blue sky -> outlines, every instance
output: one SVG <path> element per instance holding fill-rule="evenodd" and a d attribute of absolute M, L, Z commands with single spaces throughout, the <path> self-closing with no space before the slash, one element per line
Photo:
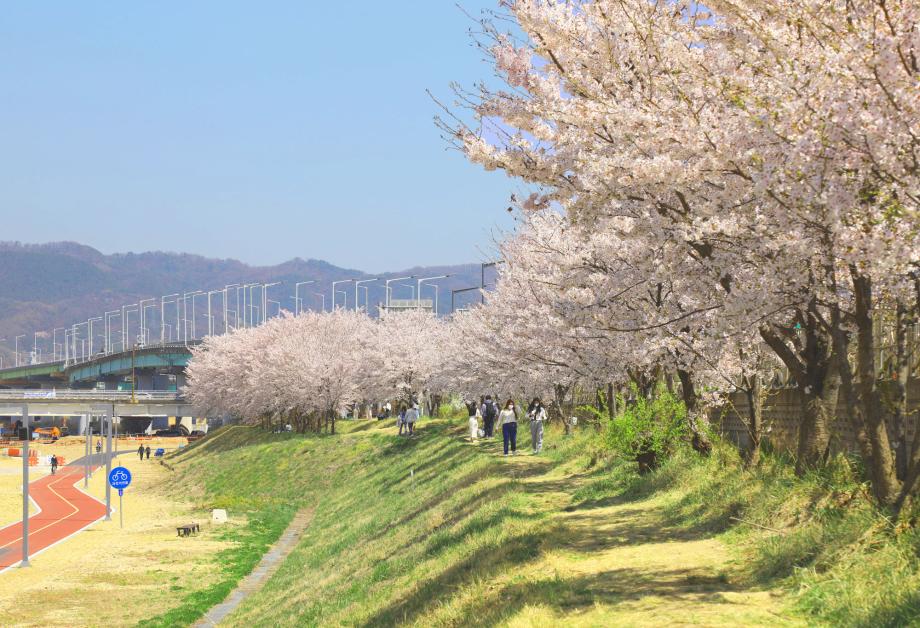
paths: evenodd
<path fill-rule="evenodd" d="M 0 217 L 0 239 L 33 242 L 74 240 L 108 252 L 172 250 L 270 265 L 299 255 L 375 272 L 423 264 L 479 261 L 497 228 L 509 228 L 508 196 L 521 187 L 500 173 L 486 173 L 446 147 L 431 119 L 438 109 L 425 92 L 426 88 L 449 101 L 452 79 L 467 85 L 492 73 L 466 34 L 472 24 L 451 0 L 316 2 L 164 2 L 105 3 L 85 1 L 68 3 L 8 2 L 0 27 Z M 470 14 L 497 7 L 497 0 L 461 0 Z"/>

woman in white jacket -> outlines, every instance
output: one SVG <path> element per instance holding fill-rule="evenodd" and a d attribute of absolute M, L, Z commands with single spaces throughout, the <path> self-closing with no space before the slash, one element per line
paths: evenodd
<path fill-rule="evenodd" d="M 467 406 L 469 417 L 469 421 L 470 438 L 471 442 L 476 442 L 478 435 L 480 413 L 479 404 L 474 400 L 471 402 L 466 404 Z"/>
<path fill-rule="evenodd" d="M 504 408 L 499 415 L 499 424 L 501 425 L 502 431 L 505 457 L 509 454 L 509 444 L 512 455 L 516 455 L 517 415 L 515 411 L 514 403 L 512 399 L 508 399 Z"/>

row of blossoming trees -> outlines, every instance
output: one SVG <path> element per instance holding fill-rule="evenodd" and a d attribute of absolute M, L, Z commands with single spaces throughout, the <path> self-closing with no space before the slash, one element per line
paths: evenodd
<path fill-rule="evenodd" d="M 534 193 L 519 202 L 524 218 L 519 235 L 504 247 L 505 267 L 494 313 L 481 313 L 515 361 L 546 367 L 562 385 L 577 378 L 603 382 L 627 376 L 642 388 L 666 371 L 678 377 L 692 418 L 703 391 L 741 389 L 752 399 L 751 432 L 757 445 L 763 379 L 782 364 L 800 393 L 803 413 L 797 450 L 798 471 L 820 464 L 840 421 L 853 423 L 877 499 L 898 509 L 916 488 L 920 471 L 920 432 L 907 446 L 907 380 L 916 373 L 918 354 L 911 344 L 920 304 L 920 4 L 913 0 L 717 0 L 707 3 L 637 0 L 507 0 L 500 21 L 483 20 L 479 40 L 506 85 L 462 90 L 440 125 L 472 161 L 528 183 Z M 877 357 L 883 332 L 889 345 L 884 362 Z M 492 25 L 511 21 L 515 29 L 505 34 Z"/>
<path fill-rule="evenodd" d="M 520 227 L 502 246 L 501 279 L 484 304 L 442 323 L 419 312 L 373 319 L 353 313 L 309 314 L 210 340 L 190 367 L 193 395 L 205 405 L 249 417 L 281 412 L 324 418 L 346 402 L 437 390 L 471 395 L 486 391 L 547 395 L 559 403 L 576 389 L 601 390 L 630 383 L 647 396 L 662 379 L 674 380 L 682 391 L 696 448 L 707 451 L 705 404 L 719 394 L 742 391 L 749 399 L 750 463 L 756 463 L 762 426 L 763 388 L 779 367 L 787 371 L 801 398 L 802 414 L 796 458 L 799 473 L 821 463 L 841 422 L 854 426 L 877 501 L 898 509 L 916 492 L 920 475 L 920 429 L 908 444 L 907 382 L 917 373 L 918 351 L 911 343 L 920 308 L 920 4 L 912 0 L 754 0 L 695 2 L 638 0 L 514 0 L 495 23 L 516 25 L 507 35 L 484 19 L 479 41 L 506 85 L 457 91 L 457 102 L 438 123 L 469 159 L 531 185 L 533 193 L 519 201 Z M 878 359 L 883 334 L 887 359 Z"/>
<path fill-rule="evenodd" d="M 290 424 L 299 431 L 328 429 L 334 433 L 336 416 L 359 403 L 385 399 L 397 399 L 408 405 L 429 392 L 441 358 L 439 351 L 443 343 L 444 325 L 428 312 L 414 311 L 373 319 L 364 313 L 338 309 L 328 313 L 307 312 L 295 317 L 287 314 L 256 327 L 237 330 L 227 335 L 207 337 L 188 367 L 189 392 L 191 399 L 201 411 L 212 415 L 227 414 L 267 425 L 276 420 Z"/>

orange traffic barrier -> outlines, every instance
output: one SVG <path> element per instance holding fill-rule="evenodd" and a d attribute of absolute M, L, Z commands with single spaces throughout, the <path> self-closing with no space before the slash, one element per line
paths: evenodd
<path fill-rule="evenodd" d="M 7 449 L 7 455 L 10 457 L 19 457 L 21 456 L 21 452 L 19 448 L 15 448 L 11 447 Z"/>

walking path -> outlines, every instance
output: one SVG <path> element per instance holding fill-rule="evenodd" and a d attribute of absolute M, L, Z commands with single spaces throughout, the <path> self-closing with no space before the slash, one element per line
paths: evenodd
<path fill-rule="evenodd" d="M 259 589 L 275 571 L 295 546 L 312 519 L 313 510 L 299 512 L 272 548 L 264 555 L 259 563 L 255 568 L 230 594 L 225 600 L 208 611 L 202 620 L 195 624 L 195 628 L 208 628 L 216 626 L 229 614 L 234 610 L 250 595 Z"/>
<path fill-rule="evenodd" d="M 93 524 L 105 516 L 105 505 L 76 487 L 83 478 L 82 469 L 75 467 L 61 467 L 56 475 L 49 475 L 30 483 L 30 496 L 39 511 L 29 518 L 29 549 L 32 556 Z M 22 538 L 23 526 L 21 521 L 0 529 L 0 572 L 20 563 L 22 559 Z"/>
<path fill-rule="evenodd" d="M 76 486 L 83 478 L 83 457 L 66 466 L 59 468 L 56 474 L 43 477 L 29 483 L 29 495 L 37 510 L 29 519 L 29 549 L 31 557 L 83 530 L 105 517 L 105 504 L 84 492 Z M 22 521 L 0 528 L 0 573 L 22 561 Z M 93 467 L 104 463 L 104 454 L 95 454 L 89 457 Z M 128 452 L 117 452 L 114 456 Z"/>

